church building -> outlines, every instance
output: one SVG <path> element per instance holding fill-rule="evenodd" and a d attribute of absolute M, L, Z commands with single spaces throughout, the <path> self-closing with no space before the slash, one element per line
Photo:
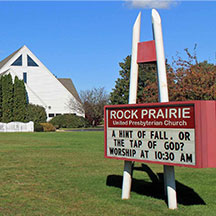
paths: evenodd
<path fill-rule="evenodd" d="M 75 105 L 74 107 L 81 107 L 81 101 L 73 83 L 71 79 L 67 78 L 56 78 L 43 64 L 25 45 L 19 49 L 0 62 L 0 76 L 10 73 L 13 79 L 16 75 L 20 79 L 24 81 L 28 96 L 28 102 L 33 104 L 42 106 L 45 108 L 47 115 L 47 120 L 49 120 L 53 117 L 62 114 L 72 113 L 84 117 L 84 111 L 82 112 L 78 109 L 73 111 L 69 107 L 72 101 Z"/>

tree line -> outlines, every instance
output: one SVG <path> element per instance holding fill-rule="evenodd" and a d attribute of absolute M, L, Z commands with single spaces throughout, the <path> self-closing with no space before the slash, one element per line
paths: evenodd
<path fill-rule="evenodd" d="M 178 56 L 170 64 L 166 61 L 167 78 L 169 95 L 169 101 L 205 100 L 216 100 L 216 66 L 213 64 L 206 61 L 199 62 L 196 55 L 196 45 L 192 54 L 185 48 L 186 58 L 184 59 Z M 130 73 L 131 56 L 129 55 L 123 60 L 125 61 L 119 63 L 120 69 L 119 73 L 120 77 L 115 81 L 115 85 L 110 94 L 107 94 L 104 88 L 95 88 L 81 92 L 81 98 L 86 117 L 92 126 L 98 125 L 103 120 L 103 106 L 107 104 L 128 104 L 129 93 Z M 149 62 L 151 63 L 139 64 L 137 99 L 137 103 L 147 103 L 158 102 L 157 66 L 155 62 Z"/>
<path fill-rule="evenodd" d="M 191 54 L 188 49 L 184 49 L 187 55 L 186 59 L 182 59 L 180 56 L 173 60 L 172 64 L 168 64 L 166 61 L 167 78 L 169 94 L 169 100 L 172 101 L 203 100 L 216 100 L 216 65 L 213 64 L 206 61 L 199 62 L 194 49 L 194 53 Z M 137 103 L 145 103 L 158 102 L 158 95 L 157 72 L 157 67 L 156 63 L 147 63 L 139 65 L 138 87 L 137 94 Z M 129 89 L 130 73 L 130 68 L 131 56 L 127 56 L 124 61 L 119 64 L 121 68 L 119 72 L 120 76 L 115 82 L 115 86 L 110 94 L 110 104 L 128 104 Z"/>
<path fill-rule="evenodd" d="M 170 64 L 166 63 L 167 75 L 169 94 L 169 101 L 175 101 L 200 100 L 216 100 L 216 66 L 213 64 L 206 61 L 199 62 L 195 52 L 192 55 L 186 48 L 185 51 L 187 55 L 186 60 L 179 57 Z M 83 110 L 84 108 L 86 118 L 91 126 L 97 126 L 103 119 L 103 107 L 107 104 L 128 104 L 129 89 L 131 56 L 129 54 L 119 65 L 121 69 L 119 72 L 120 76 L 115 82 L 115 86 L 109 95 L 105 90 L 105 88 L 94 88 L 90 90 L 82 91 L 80 93 L 82 104 L 76 105 L 73 100 L 69 102 L 68 107 L 73 111 L 78 109 Z M 3 122 L 19 121 L 23 122 L 34 121 L 35 123 L 46 122 L 46 113 L 44 108 L 40 106 L 31 104 L 28 103 L 28 97 L 23 80 L 20 80 L 15 76 L 14 83 L 10 74 L 0 77 L 0 121 Z M 157 71 L 157 64 L 152 62 L 139 65 L 138 87 L 137 94 L 137 103 L 145 103 L 158 102 Z"/>
<path fill-rule="evenodd" d="M 26 89 L 23 80 L 19 80 L 17 76 L 15 76 L 14 81 L 14 83 L 11 74 L 9 74 L 0 77 L 0 122 L 4 122 L 6 123 L 14 121 L 26 122 L 33 121 L 36 123 L 42 122 L 46 122 L 46 113 L 44 108 L 40 106 L 31 104 L 28 103 L 28 97 Z"/>

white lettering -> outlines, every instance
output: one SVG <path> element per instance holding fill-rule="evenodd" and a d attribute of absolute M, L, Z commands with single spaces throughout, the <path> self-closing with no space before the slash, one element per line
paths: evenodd
<path fill-rule="evenodd" d="M 122 119 L 124 115 L 123 111 L 119 110 L 117 113 L 117 117 L 118 119 Z"/>
<path fill-rule="evenodd" d="M 119 119 L 119 120 L 124 118 L 127 119 L 139 119 L 139 118 L 143 119 L 147 118 L 148 119 L 157 119 L 161 118 L 164 119 L 168 118 L 170 119 L 174 118 L 175 119 L 179 119 L 190 118 L 191 116 L 191 110 L 188 106 L 187 108 L 174 108 L 156 109 L 142 109 L 141 111 L 141 117 L 139 111 L 139 110 L 136 109 L 132 110 L 128 109 L 126 110 L 111 110 L 110 113 L 110 119 Z"/>
<path fill-rule="evenodd" d="M 177 118 L 177 114 L 176 116 L 177 110 L 175 108 L 171 108 L 170 110 L 169 108 L 169 118 L 172 118 L 172 116 L 175 118 Z"/>
<path fill-rule="evenodd" d="M 127 119 L 131 118 L 130 117 L 130 110 L 126 110 L 124 113 L 124 117 Z M 127 117 L 126 114 L 129 113 L 129 115 Z"/>
<path fill-rule="evenodd" d="M 182 112 L 183 110 L 182 114 L 182 117 L 185 118 L 190 118 L 190 108 L 183 108 Z"/>
<path fill-rule="evenodd" d="M 141 112 L 141 117 L 143 120 L 144 116 L 145 116 L 149 113 L 148 112 L 146 109 L 143 109 Z"/>
<path fill-rule="evenodd" d="M 112 110 L 110 113 L 111 117 L 110 115 L 111 120 L 112 118 L 116 119 L 116 111 Z"/>
<path fill-rule="evenodd" d="M 153 119 L 157 119 L 161 118 L 164 119 L 169 118 L 169 119 L 173 118 L 177 119 L 180 118 L 190 118 L 190 108 L 166 108 L 164 109 L 142 109 L 141 112 L 141 119 L 146 119 L 144 118 Z"/>
<path fill-rule="evenodd" d="M 110 119 L 124 119 L 122 118 L 129 119 L 138 119 L 138 115 L 137 114 L 138 110 L 127 110 L 123 111 L 121 110 L 115 111 L 117 110 L 111 110 L 110 113 Z"/>
<path fill-rule="evenodd" d="M 160 109 L 159 109 L 157 114 L 157 118 L 160 117 L 164 118 L 164 115 L 162 110 Z"/>
<path fill-rule="evenodd" d="M 155 116 L 156 110 L 154 109 L 150 109 L 149 112 L 149 117 L 150 119 L 152 115 L 154 119 L 155 118 L 157 118 Z"/>
<path fill-rule="evenodd" d="M 131 118 L 133 119 L 135 117 L 137 120 L 138 118 L 138 116 L 136 114 L 138 110 L 134 110 L 136 111 L 132 110 Z"/>

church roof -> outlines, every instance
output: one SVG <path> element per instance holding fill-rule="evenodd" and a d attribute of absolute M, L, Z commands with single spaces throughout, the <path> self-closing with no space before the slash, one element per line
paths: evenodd
<path fill-rule="evenodd" d="M 58 79 L 65 88 L 73 95 L 76 99 L 77 100 L 81 103 L 82 103 L 78 93 L 77 92 L 75 87 L 71 79 L 69 78 L 58 78 Z"/>
<path fill-rule="evenodd" d="M 17 50 L 7 57 L 0 62 L 0 70 L 12 57 L 13 59 L 13 55 L 14 56 L 25 46 L 23 46 Z"/>

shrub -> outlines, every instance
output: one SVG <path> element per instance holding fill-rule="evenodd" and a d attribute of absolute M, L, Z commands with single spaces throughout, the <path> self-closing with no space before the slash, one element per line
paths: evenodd
<path fill-rule="evenodd" d="M 51 119 L 49 122 L 55 126 L 57 128 L 76 128 L 87 127 L 89 126 L 88 121 L 84 118 L 80 116 L 77 116 L 73 114 L 62 114 L 64 115 L 59 115 Z"/>
<path fill-rule="evenodd" d="M 41 123 L 39 124 L 43 127 L 43 131 L 46 132 L 55 132 L 56 130 L 56 128 L 50 123 Z"/>
<path fill-rule="evenodd" d="M 38 123 L 35 123 L 34 126 L 34 131 L 37 132 L 44 132 L 43 126 Z"/>
<path fill-rule="evenodd" d="M 46 118 L 47 118 L 45 109 L 41 106 L 32 104 L 28 104 L 27 109 L 28 115 L 28 119 L 29 121 L 33 121 L 36 125 L 36 123 L 46 122 Z"/>

